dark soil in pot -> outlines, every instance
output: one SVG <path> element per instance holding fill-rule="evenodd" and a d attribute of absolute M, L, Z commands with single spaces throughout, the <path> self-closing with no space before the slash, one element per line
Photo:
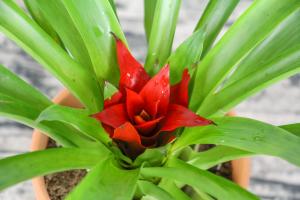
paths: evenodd
<path fill-rule="evenodd" d="M 86 174 L 86 170 L 71 170 L 69 171 L 61 172 L 48 175 L 47 174 L 44 178 L 47 190 L 49 194 L 51 200 L 63 200 L 66 196 L 82 179 Z M 47 148 L 59 148 L 53 140 L 49 139 L 48 143 Z"/>
<path fill-rule="evenodd" d="M 46 186 L 51 200 L 63 200 L 66 196 L 83 178 L 86 174 L 86 170 L 71 170 L 69 171 L 51 174 L 44 177 Z M 232 180 L 232 169 L 231 162 L 227 162 L 222 164 L 221 164 L 210 169 L 208 170 L 213 173 L 226 178 Z M 209 149 L 214 147 L 214 145 L 201 145 L 198 150 L 199 151 L 205 151 Z M 49 139 L 48 143 L 47 148 L 59 148 L 53 140 Z"/>

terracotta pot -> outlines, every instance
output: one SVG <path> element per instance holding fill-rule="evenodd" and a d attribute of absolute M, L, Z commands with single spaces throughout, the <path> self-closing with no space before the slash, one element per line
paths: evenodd
<path fill-rule="evenodd" d="M 247 188 L 249 184 L 250 174 L 250 160 L 247 158 L 242 158 L 244 159 L 240 159 L 232 161 L 232 169 L 233 167 L 232 173 L 234 182 L 245 188 Z M 74 98 L 67 90 L 64 90 L 58 94 L 53 100 L 53 102 L 59 104 L 72 107 L 80 108 L 82 107 L 79 101 Z M 33 185 L 35 193 L 36 199 L 39 200 L 50 200 L 50 198 L 47 191 L 44 179 L 44 177 L 38 177 L 33 179 Z M 31 150 L 34 151 L 41 150 L 45 149 L 48 143 L 48 137 L 37 130 L 33 131 Z M 227 115 L 235 115 L 235 113 L 231 112 Z"/>

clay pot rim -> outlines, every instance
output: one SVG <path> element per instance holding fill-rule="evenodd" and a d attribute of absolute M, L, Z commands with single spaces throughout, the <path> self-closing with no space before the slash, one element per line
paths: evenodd
<path fill-rule="evenodd" d="M 250 158 L 242 158 L 235 160 L 231 161 L 232 165 L 232 177 L 233 181 L 242 187 L 248 188 L 249 184 L 250 176 Z M 45 184 L 44 177 L 35 177 L 32 181 L 36 198 L 38 200 L 50 200 L 50 198 Z M 63 105 L 76 107 L 78 108 L 83 106 L 66 90 L 62 90 L 53 100 L 53 102 Z M 31 151 L 41 150 L 45 149 L 49 141 L 49 137 L 43 134 L 39 130 L 34 130 L 32 138 Z M 233 116 L 236 114 L 233 112 L 231 112 L 227 115 Z"/>

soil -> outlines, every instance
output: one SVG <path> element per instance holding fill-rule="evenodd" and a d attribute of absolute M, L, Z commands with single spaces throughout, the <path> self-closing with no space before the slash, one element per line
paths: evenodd
<path fill-rule="evenodd" d="M 63 200 L 66 195 L 79 183 L 86 174 L 86 170 L 71 170 L 69 171 L 61 172 L 48 175 L 44 176 L 46 186 L 51 200 Z M 49 139 L 48 143 L 47 148 L 59 148 L 53 140 Z"/>
<path fill-rule="evenodd" d="M 209 169 L 209 171 L 215 174 L 226 178 L 230 180 L 232 180 L 232 167 L 231 162 L 227 162 L 220 164 Z M 200 145 L 198 149 L 198 151 L 205 151 L 210 149 L 214 147 L 215 145 L 208 144 L 206 145 Z"/>

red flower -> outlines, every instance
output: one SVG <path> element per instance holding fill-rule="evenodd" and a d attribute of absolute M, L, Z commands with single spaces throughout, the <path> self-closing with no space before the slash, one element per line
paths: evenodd
<path fill-rule="evenodd" d="M 212 121 L 205 119 L 191 111 L 187 108 L 188 104 L 188 86 L 190 79 L 188 71 L 184 69 L 181 82 L 170 87 L 169 76 L 169 65 L 164 66 L 158 74 L 151 78 L 146 72 L 142 66 L 130 53 L 120 39 L 116 38 L 117 54 L 120 71 L 119 92 L 115 93 L 110 99 L 106 99 L 104 103 L 104 110 L 92 116 L 100 121 L 113 140 L 117 142 L 123 151 L 129 156 L 134 158 L 148 148 L 160 146 L 172 141 L 175 137 L 173 133 L 176 128 L 183 127 L 187 127 L 209 125 Z"/>

